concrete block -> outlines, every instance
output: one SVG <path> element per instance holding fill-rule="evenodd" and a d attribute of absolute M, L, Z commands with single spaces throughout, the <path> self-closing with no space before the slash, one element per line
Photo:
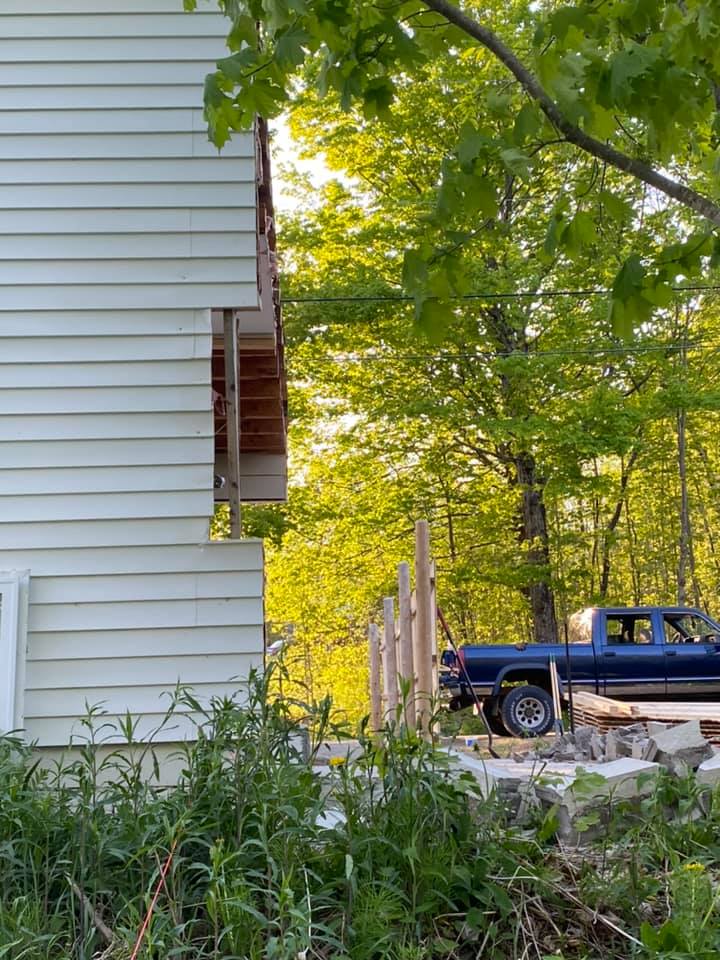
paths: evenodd
<path fill-rule="evenodd" d="M 458 769 L 470 773 L 478 782 L 482 795 L 486 797 L 494 792 L 506 794 L 518 791 L 522 785 L 530 783 L 541 777 L 574 777 L 577 764 L 549 762 L 542 760 L 482 759 L 451 750 L 450 755 L 455 759 Z"/>
<path fill-rule="evenodd" d="M 605 747 L 604 738 L 593 728 L 591 728 L 591 735 L 589 741 L 589 752 L 592 760 L 597 761 L 603 760 L 605 757 Z"/>
<path fill-rule="evenodd" d="M 711 746 L 701 733 L 699 720 L 692 720 L 669 728 L 654 735 L 651 739 L 657 747 L 656 761 L 666 767 L 669 771 L 678 776 L 685 776 L 690 771 L 695 769 L 705 760 L 712 756 L 713 752 Z"/>
<path fill-rule="evenodd" d="M 649 739 L 645 741 L 643 753 L 641 759 L 649 761 L 653 761 L 655 759 L 657 752 L 657 745 L 653 739 Z"/>
<path fill-rule="evenodd" d="M 340 809 L 329 807 L 323 811 L 316 819 L 316 825 L 321 828 L 326 829 L 333 829 L 337 827 L 342 826 L 346 823 L 346 818 L 344 813 Z"/>
<path fill-rule="evenodd" d="M 648 734 L 651 737 L 663 732 L 668 729 L 672 725 L 657 721 L 648 721 L 646 725 Z"/>
<path fill-rule="evenodd" d="M 538 794 L 544 798 L 563 805 L 574 813 L 604 799 L 617 800 L 645 795 L 653 789 L 652 780 L 660 769 L 658 764 L 638 759 L 620 758 L 610 762 L 588 764 L 582 769 L 589 774 L 598 774 L 601 780 L 596 778 L 592 784 L 576 783 L 577 767 L 572 776 L 565 777 L 555 783 L 545 782 L 541 779 L 536 787 Z"/>
<path fill-rule="evenodd" d="M 602 827 L 596 824 L 581 830 L 578 819 L 590 813 L 599 813 L 601 824 L 613 803 L 622 800 L 631 800 L 646 795 L 652 791 L 655 779 L 660 768 L 658 764 L 631 758 L 621 758 L 613 761 L 599 764 L 589 764 L 584 768 L 587 773 L 598 774 L 592 783 L 578 781 L 575 776 L 552 784 L 540 780 L 533 788 L 545 807 L 555 806 L 557 812 L 558 834 L 563 840 L 573 843 L 581 843 L 592 839 Z"/>
<path fill-rule="evenodd" d="M 698 767 L 696 773 L 697 782 L 706 786 L 713 788 L 720 784 L 720 753 L 716 753 L 709 758 L 703 761 Z"/>

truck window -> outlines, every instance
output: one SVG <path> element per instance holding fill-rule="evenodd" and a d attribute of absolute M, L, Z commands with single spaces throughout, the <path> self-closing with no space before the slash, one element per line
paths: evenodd
<path fill-rule="evenodd" d="M 606 618 L 606 641 L 607 645 L 622 644 L 653 644 L 653 636 L 651 620 L 645 615 L 611 615 Z"/>
<path fill-rule="evenodd" d="M 567 621 L 567 634 L 568 642 L 572 644 L 590 644 L 592 641 L 592 619 L 593 611 L 591 607 L 577 612 L 571 615 Z"/>
<path fill-rule="evenodd" d="M 664 621 L 665 643 L 688 643 L 705 641 L 710 642 L 717 642 L 717 630 L 716 626 L 704 618 L 696 614 L 664 614 Z"/>

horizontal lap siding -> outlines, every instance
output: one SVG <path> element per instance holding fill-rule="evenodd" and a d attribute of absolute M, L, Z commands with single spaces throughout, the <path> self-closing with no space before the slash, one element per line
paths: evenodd
<path fill-rule="evenodd" d="M 253 306 L 257 303 L 254 140 L 251 133 L 236 136 L 220 156 L 208 139 L 202 111 L 203 77 L 224 54 L 227 23 L 206 0 L 197 14 L 183 15 L 176 0 L 2 0 L 0 15 L 0 568 L 31 570 L 31 584 L 24 712 L 28 738 L 59 746 L 76 733 L 86 705 L 101 704 L 112 718 L 129 710 L 139 716 L 142 736 L 159 724 L 177 683 L 192 685 L 201 698 L 231 694 L 261 660 L 263 645 L 263 546 L 258 542 L 206 544 L 213 503 L 214 435 L 211 382 L 211 308 Z M 176 726 L 159 739 L 178 739 Z"/>

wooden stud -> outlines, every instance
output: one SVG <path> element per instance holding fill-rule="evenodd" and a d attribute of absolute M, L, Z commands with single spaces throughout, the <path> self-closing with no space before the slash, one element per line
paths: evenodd
<path fill-rule="evenodd" d="M 432 683 L 432 691 L 434 696 L 438 694 L 439 690 L 439 663 L 438 640 L 437 597 L 436 576 L 436 565 L 434 559 L 430 565 L 430 587 L 431 597 L 430 601 L 431 619 L 431 661 Z"/>
<path fill-rule="evenodd" d="M 413 660 L 412 618 L 411 599 L 410 568 L 408 562 L 401 562 L 398 567 L 399 615 L 398 659 L 399 663 L 399 673 L 402 678 L 411 682 L 405 712 L 405 722 L 410 729 L 414 729 L 416 724 L 415 697 L 415 676 Z"/>
<path fill-rule="evenodd" d="M 228 475 L 226 479 L 230 517 L 230 532 L 232 540 L 239 540 L 241 535 L 240 490 L 240 448 L 238 394 L 238 373 L 237 322 L 233 310 L 225 310 L 223 314 L 224 324 L 225 392 L 225 400 L 227 424 L 227 465 Z"/>
<path fill-rule="evenodd" d="M 388 717 L 394 720 L 399 700 L 397 679 L 398 671 L 395 637 L 394 601 L 392 597 L 386 597 L 383 602 L 384 624 L 383 663 L 383 676 L 385 699 L 385 709 Z"/>
<path fill-rule="evenodd" d="M 416 715 L 418 725 L 425 735 L 430 736 L 431 703 L 433 692 L 432 663 L 432 627 L 435 618 L 432 608 L 432 598 L 430 560 L 430 534 L 428 521 L 417 521 L 415 531 L 416 620 L 414 637 L 413 660 L 417 684 Z"/>
<path fill-rule="evenodd" d="M 380 647 L 378 625 L 370 623 L 368 631 L 369 643 L 369 661 L 370 665 L 369 678 L 371 713 L 370 711 L 370 724 L 373 732 L 378 732 L 382 727 L 381 683 L 380 670 Z"/>

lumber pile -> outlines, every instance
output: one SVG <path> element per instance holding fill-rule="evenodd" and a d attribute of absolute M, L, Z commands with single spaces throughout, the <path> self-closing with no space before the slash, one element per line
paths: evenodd
<path fill-rule="evenodd" d="M 573 696 L 574 717 L 576 725 L 591 726 L 603 733 L 609 730 L 635 723 L 659 722 L 671 725 L 681 724 L 693 720 L 699 720 L 702 735 L 712 743 L 720 744 L 720 702 L 623 702 L 585 692 L 576 692 Z"/>

